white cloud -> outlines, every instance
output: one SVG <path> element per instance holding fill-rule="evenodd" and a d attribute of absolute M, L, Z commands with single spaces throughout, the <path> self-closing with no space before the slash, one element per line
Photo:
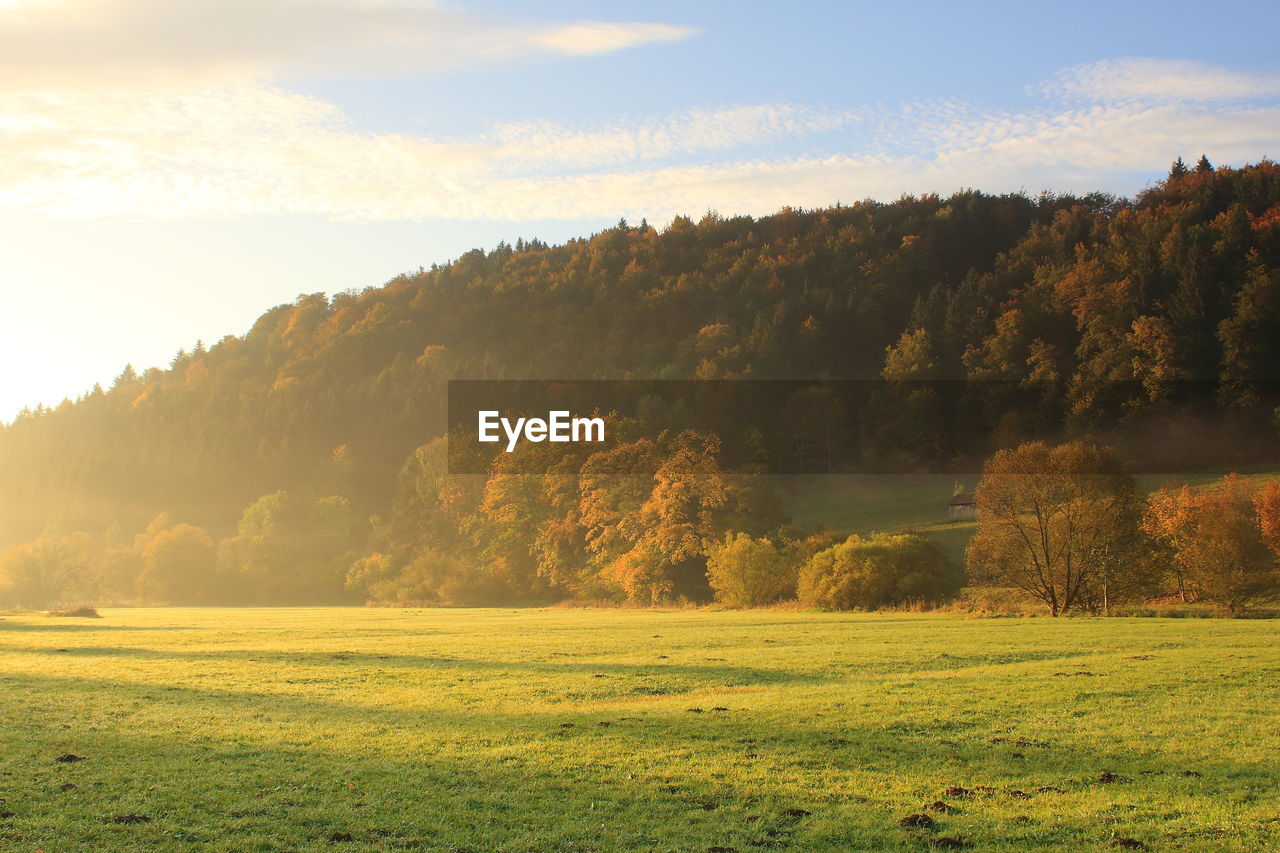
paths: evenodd
<path fill-rule="evenodd" d="M 1017 111 L 981 110 L 960 102 L 909 104 L 896 110 L 862 114 L 784 104 L 735 105 L 582 128 L 543 122 L 501 125 L 470 138 L 359 132 L 333 104 L 260 83 L 188 91 L 0 92 L 0 208 L 62 217 L 232 217 L 261 214 L 309 214 L 338 219 L 395 220 L 437 218 L 511 220 L 628 216 L 663 221 L 680 212 L 764 213 L 785 205 L 811 206 L 973 186 L 992 191 L 1131 189 L 1134 174 L 1160 174 L 1174 156 L 1206 153 L 1216 162 L 1240 163 L 1280 152 L 1280 105 L 1262 100 L 1095 100 Z M 1059 76 L 1093 80 L 1100 72 L 1097 66 Z M 780 157 L 778 150 L 815 152 Z"/>
<path fill-rule="evenodd" d="M 1280 96 L 1280 75 L 1244 73 L 1197 61 L 1144 58 L 1124 58 L 1103 61 L 1067 69 L 1061 72 L 1044 88 L 1047 93 L 1106 103 L 1137 101 L 1161 103 L 1180 102 L 1210 102 Z"/>
<path fill-rule="evenodd" d="M 579 168 L 724 151 L 843 128 L 860 121 L 854 111 L 830 111 L 785 104 L 756 104 L 694 110 L 642 121 L 620 121 L 603 128 L 573 129 L 551 122 L 510 123 L 497 126 L 494 135 L 503 145 L 495 154 L 509 164 Z"/>
<path fill-rule="evenodd" d="M 174 88 L 233 84 L 280 76 L 389 76 L 418 74 L 538 56 L 605 54 L 649 43 L 682 40 L 696 34 L 693 28 L 668 24 L 615 22 L 525 23 L 485 18 L 431 0 L 66 0 L 20 0 L 0 8 L 0 89 Z"/>
<path fill-rule="evenodd" d="M 692 33 L 691 28 L 664 24 L 629 23 L 627 24 L 586 22 L 549 29 L 535 34 L 533 41 L 551 51 L 571 55 L 589 55 L 613 52 L 651 42 L 677 41 L 689 37 Z"/>

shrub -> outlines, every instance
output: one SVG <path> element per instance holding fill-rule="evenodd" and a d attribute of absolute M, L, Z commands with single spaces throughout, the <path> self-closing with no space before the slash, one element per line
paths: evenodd
<path fill-rule="evenodd" d="M 1043 615 L 1044 611 L 1043 606 L 1032 596 L 1018 588 L 980 587 L 971 586 L 960 589 L 947 608 L 950 612 L 971 617 L 1031 617 Z"/>
<path fill-rule="evenodd" d="M 772 603 L 794 595 L 796 580 L 795 564 L 767 538 L 755 538 L 745 533 L 729 533 L 722 544 L 712 547 L 708 553 L 708 579 L 718 601 L 734 607 L 756 607 Z"/>
<path fill-rule="evenodd" d="M 818 552 L 803 567 L 799 575 L 798 592 L 801 602 L 810 606 L 833 610 L 872 609 L 888 606 L 898 606 L 908 602 L 937 603 L 950 599 L 964 585 L 963 575 L 934 543 L 922 536 L 907 534 L 874 534 L 866 539 L 854 535 L 842 543 Z"/>
<path fill-rule="evenodd" d="M 48 615 L 53 617 L 103 618 L 93 606 L 86 604 L 82 604 L 68 609 L 50 611 Z"/>

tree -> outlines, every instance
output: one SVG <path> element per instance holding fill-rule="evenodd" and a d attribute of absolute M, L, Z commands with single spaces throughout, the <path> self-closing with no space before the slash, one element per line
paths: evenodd
<path fill-rule="evenodd" d="M 848 409 L 828 386 L 814 385 L 801 388 L 792 394 L 779 414 L 790 426 L 786 432 L 792 437 L 794 459 L 797 473 L 823 472 L 830 474 L 841 460 L 837 457 L 841 449 L 848 444 L 849 422 Z"/>
<path fill-rule="evenodd" d="M 1041 441 L 998 452 L 986 465 L 975 495 L 979 527 L 967 550 L 968 575 L 977 584 L 1020 588 L 1047 606 L 1053 616 L 1093 607 L 1099 594 L 1108 606 L 1118 590 L 1134 587 L 1124 573 L 1138 564 L 1148 545 L 1139 528 L 1143 503 L 1132 478 L 1124 473 L 1114 451 L 1077 442 L 1051 448 Z"/>
<path fill-rule="evenodd" d="M 844 542 L 815 553 L 801 569 L 798 584 L 798 599 L 806 605 L 832 610 L 873 609 L 913 602 L 935 603 L 952 597 L 964 583 L 963 574 L 950 564 L 945 555 L 932 541 L 919 535 L 879 533 L 865 539 L 855 535 Z"/>
<path fill-rule="evenodd" d="M 138 537 L 135 547 L 142 555 L 142 566 L 137 582 L 141 596 L 147 600 L 168 603 L 212 604 L 220 591 L 215 575 L 216 564 L 214 543 L 204 529 L 183 522 L 170 527 L 167 516 L 162 514 Z"/>
<path fill-rule="evenodd" d="M 714 541 L 716 513 L 728 500 L 728 488 L 718 462 L 719 440 L 714 435 L 685 431 L 659 445 L 645 438 L 588 456 L 580 475 L 580 520 L 591 562 L 634 603 L 657 603 L 677 597 L 706 598 L 709 593 L 705 572 L 705 548 Z"/>
<path fill-rule="evenodd" d="M 1264 543 L 1274 552 L 1280 555 L 1280 482 L 1273 481 L 1268 483 L 1255 495 L 1254 502 Z"/>
<path fill-rule="evenodd" d="M 923 379 L 935 378 L 937 366 L 928 332 L 925 328 L 918 328 L 911 331 L 903 331 L 896 344 L 886 347 L 885 361 L 881 373 L 882 377 L 888 380 Z"/>
<path fill-rule="evenodd" d="M 64 600 L 73 583 L 73 567 L 70 553 L 63 543 L 49 538 L 42 538 L 32 542 L 11 548 L 0 556 L 0 592 L 8 602 L 34 608 L 49 607 Z"/>
<path fill-rule="evenodd" d="M 1245 281 L 1236 295 L 1232 313 L 1221 321 L 1218 328 L 1218 336 L 1222 350 L 1222 362 L 1220 398 L 1229 405 L 1249 405 L 1258 402 L 1260 387 L 1280 374 L 1280 271 L 1263 264 L 1256 252 L 1250 255 Z"/>
<path fill-rule="evenodd" d="M 221 542 L 219 560 L 224 578 L 236 580 L 241 596 L 252 602 L 269 604 L 334 603 L 343 600 L 343 581 L 352 558 L 351 511 L 347 499 L 337 496 L 311 497 L 280 491 L 260 498 L 244 510 L 238 526 L 238 536 Z"/>
<path fill-rule="evenodd" d="M 1194 598 L 1224 605 L 1230 613 L 1237 614 L 1253 601 L 1280 591 L 1280 576 L 1276 569 L 1275 535 L 1280 496 L 1275 483 L 1258 493 L 1235 474 L 1229 474 L 1209 488 L 1163 489 L 1152 497 L 1144 523 L 1149 532 L 1168 546 L 1179 571 L 1178 576 L 1185 593 Z"/>
<path fill-rule="evenodd" d="M 755 538 L 745 533 L 727 533 L 723 542 L 709 549 L 707 566 L 708 578 L 717 600 L 732 607 L 757 607 L 776 602 L 794 594 L 796 581 L 796 568 L 769 538 Z"/>

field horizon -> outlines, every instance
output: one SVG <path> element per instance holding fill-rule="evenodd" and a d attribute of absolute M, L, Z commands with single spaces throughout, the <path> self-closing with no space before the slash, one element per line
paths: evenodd
<path fill-rule="evenodd" d="M 972 620 L 944 614 L 543 608 L 403 609 L 333 608 L 160 608 L 103 610 L 103 619 L 56 619 L 34 614 L 0 617 L 4 753 L 0 837 L 9 849 L 214 850 L 924 850 L 955 843 L 981 850 L 1089 850 L 1137 841 L 1153 850 L 1261 850 L 1280 844 L 1280 807 L 1274 799 L 1280 652 L 1270 621 L 1097 618 Z M 903 828 L 898 821 L 920 813 L 935 825 Z"/>

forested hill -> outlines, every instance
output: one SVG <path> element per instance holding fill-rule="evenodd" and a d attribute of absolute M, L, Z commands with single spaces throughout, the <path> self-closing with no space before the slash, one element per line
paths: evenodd
<path fill-rule="evenodd" d="M 132 537 L 160 512 L 223 536 L 233 533 L 246 507 L 275 492 L 343 496 L 361 519 L 390 509 L 398 471 L 444 425 L 444 384 L 448 378 L 721 378 L 967 377 L 1025 380 L 1042 384 L 1065 420 L 1120 403 L 1103 392 L 1116 380 L 1140 380 L 1152 405 L 1169 405 L 1178 379 L 1212 380 L 1217 406 L 1252 401 L 1253 381 L 1280 375 L 1280 167 L 1269 161 L 1239 169 L 1215 169 L 1203 158 L 1129 201 L 1107 196 L 989 196 L 976 191 L 747 218 L 679 218 L 663 230 L 628 223 L 558 246 L 522 241 L 330 299 L 315 293 L 266 312 L 246 335 L 178 354 L 169 368 L 122 372 L 112 385 L 56 407 L 25 413 L 0 431 L 0 546 L 28 540 L 50 529 Z"/>

